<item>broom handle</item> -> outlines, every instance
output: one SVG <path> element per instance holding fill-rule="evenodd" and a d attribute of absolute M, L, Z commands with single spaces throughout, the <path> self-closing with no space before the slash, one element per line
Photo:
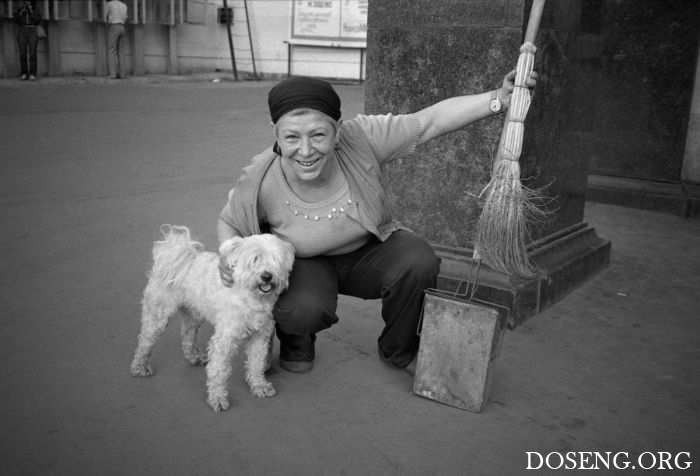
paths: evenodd
<path fill-rule="evenodd" d="M 528 23 L 524 40 L 524 43 L 532 43 L 534 44 L 537 34 L 544 7 L 545 0 L 534 0 L 531 9 Z"/>
<path fill-rule="evenodd" d="M 534 52 L 536 49 L 534 44 L 537 34 L 544 7 L 545 0 L 534 0 L 532 4 L 528 21 L 523 46 L 529 43 Z M 533 65 L 529 64 L 521 63 L 522 51 L 523 51 L 521 46 L 521 55 L 518 60 L 518 64 L 516 70 L 516 76 L 514 79 L 514 85 L 516 89 L 524 87 Z M 513 119 L 514 115 L 522 115 L 522 111 L 516 112 L 513 107 L 513 100 L 511 97 L 511 106 L 507 111 L 502 132 L 497 158 L 502 158 L 503 149 L 508 125 Z M 520 154 L 520 147 L 516 148 L 511 148 L 511 150 L 517 150 L 515 158 L 517 160 Z"/>

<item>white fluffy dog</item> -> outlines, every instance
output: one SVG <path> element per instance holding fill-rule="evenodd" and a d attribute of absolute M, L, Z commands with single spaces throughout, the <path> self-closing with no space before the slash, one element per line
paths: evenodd
<path fill-rule="evenodd" d="M 170 316 L 181 310 L 183 315 L 181 331 L 183 354 L 192 365 L 207 365 L 207 403 L 216 411 L 228 410 L 227 385 L 232 369 L 232 359 L 240 345 L 247 341 L 246 380 L 253 395 L 260 397 L 272 397 L 276 391 L 264 374 L 269 365 L 268 352 L 274 329 L 272 311 L 279 294 L 288 286 L 288 277 L 294 262 L 294 247 L 271 234 L 254 235 L 246 238 L 237 237 L 226 241 L 219 248 L 220 256 L 215 253 L 203 251 L 204 245 L 191 239 L 188 227 L 162 225 L 163 240 L 155 242 L 153 248 L 154 263 L 143 295 L 141 329 L 133 361 L 130 368 L 132 375 L 146 377 L 155 374 L 148 362 L 155 342 L 166 326 Z M 197 332 L 202 321 L 209 321 L 215 328 L 208 346 L 208 356 L 196 347 Z M 233 286 L 229 288 L 221 283 L 218 266 L 221 255 L 233 272 Z"/>

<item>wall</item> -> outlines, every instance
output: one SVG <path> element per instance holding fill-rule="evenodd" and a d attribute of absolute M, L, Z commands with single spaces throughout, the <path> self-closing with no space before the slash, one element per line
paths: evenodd
<path fill-rule="evenodd" d="M 681 180 L 698 51 L 698 40 L 700 36 L 700 3 L 696 0 L 675 0 L 671 2 L 661 2 L 650 0 L 630 1 L 604 0 L 599 15 L 599 49 L 591 59 L 600 73 L 586 80 L 596 84 L 596 90 L 586 110 L 593 126 L 591 130 L 595 137 L 591 159 L 591 173 L 641 179 L 673 182 Z"/>

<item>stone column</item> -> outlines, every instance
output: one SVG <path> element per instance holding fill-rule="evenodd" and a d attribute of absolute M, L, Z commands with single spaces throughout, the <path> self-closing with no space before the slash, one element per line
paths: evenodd
<path fill-rule="evenodd" d="M 129 46 L 131 54 L 132 74 L 135 76 L 145 76 L 145 56 L 144 33 L 144 23 L 132 23 L 131 26 L 132 30 L 131 41 Z"/>
<path fill-rule="evenodd" d="M 12 20 L 0 18 L 0 42 L 2 42 L 2 64 L 0 64 L 0 77 L 11 78 L 19 77 L 20 73 L 18 51 L 16 40 L 16 27 Z"/>
<path fill-rule="evenodd" d="M 108 75 L 108 65 L 107 63 L 108 49 L 106 33 L 106 23 L 97 21 L 92 23 L 94 43 L 95 59 L 95 74 L 99 77 L 103 77 Z"/>
<path fill-rule="evenodd" d="M 178 64 L 177 41 L 177 32 L 178 28 L 177 25 L 172 24 L 167 26 L 168 38 L 168 52 L 167 73 L 170 75 L 178 75 Z"/>
<path fill-rule="evenodd" d="M 61 61 L 60 38 L 60 32 L 61 30 L 59 21 L 52 20 L 47 22 L 47 37 L 45 40 L 47 43 L 47 49 L 48 65 L 47 69 L 49 77 L 61 76 Z"/>
<path fill-rule="evenodd" d="M 563 6 L 558 2 L 547 3 L 538 38 L 535 68 L 541 75 L 526 124 L 521 162 L 523 182 L 534 188 L 547 185 L 546 194 L 555 199 L 550 220 L 533 230 L 533 239 L 538 240 L 531 257 L 546 273 L 541 279 L 516 280 L 483 267 L 480 276 L 480 297 L 509 306 L 512 326 L 541 310 L 608 265 L 610 243 L 599 238 L 583 221 L 589 153 L 585 123 L 585 96 L 593 89 L 595 70 L 585 63 L 586 49 L 596 47 L 580 40 L 579 29 L 585 21 L 583 0 L 570 0 Z M 373 0 L 369 3 L 368 20 L 367 75 L 365 90 L 366 113 L 410 113 L 449 97 L 492 90 L 500 86 L 504 74 L 515 68 L 529 14 L 530 0 Z M 418 148 L 414 156 L 389 163 L 384 170 L 386 188 L 396 216 L 402 223 L 434 243 L 442 258 L 441 286 L 450 287 L 470 275 L 472 235 L 480 212 L 479 194 L 490 178 L 491 160 L 497 149 L 504 116 L 494 116 Z"/>

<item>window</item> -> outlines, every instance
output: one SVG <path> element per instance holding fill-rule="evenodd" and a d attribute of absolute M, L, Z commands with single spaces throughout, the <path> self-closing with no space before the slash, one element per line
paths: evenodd
<path fill-rule="evenodd" d="M 200 9 L 204 11 L 208 0 L 121 0 L 127 5 L 129 20 L 134 23 L 146 23 L 175 24 L 182 23 L 187 19 L 191 4 L 196 4 L 192 9 L 195 13 Z M 107 0 L 37 0 L 37 5 L 41 11 L 42 18 L 54 20 L 79 20 L 100 22 L 104 21 L 104 16 Z M 0 0 L 0 18 L 5 17 L 11 18 L 15 9 L 21 4 L 22 0 Z"/>

